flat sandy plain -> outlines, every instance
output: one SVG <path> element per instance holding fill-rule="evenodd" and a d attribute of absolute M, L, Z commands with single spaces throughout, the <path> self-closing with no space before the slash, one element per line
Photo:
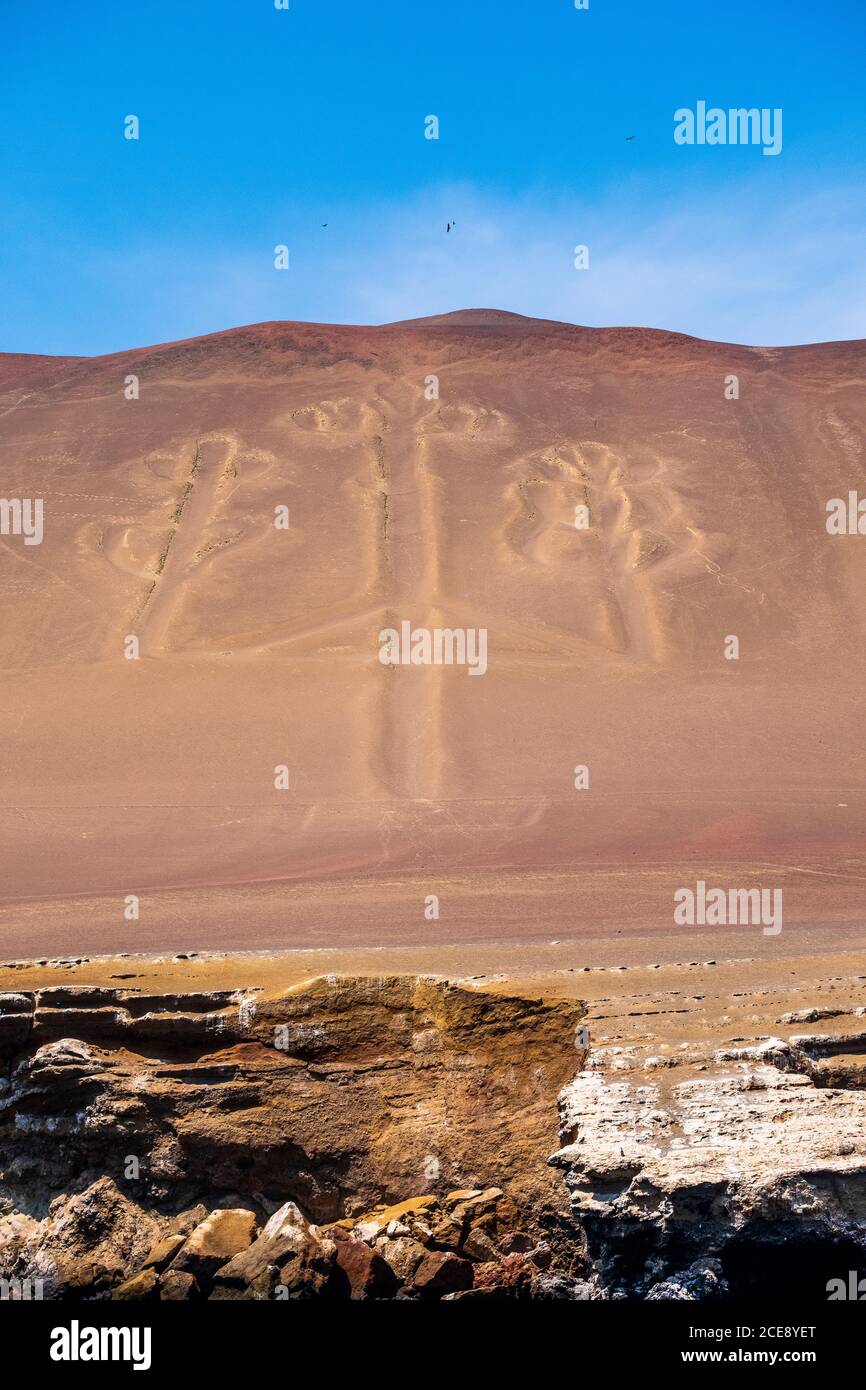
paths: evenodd
<path fill-rule="evenodd" d="M 374 328 L 274 323 L 94 359 L 0 356 L 0 494 L 45 500 L 44 542 L 0 537 L 0 719 L 2 723 L 0 954 L 7 959 L 135 953 L 314 951 L 294 958 L 305 975 L 343 967 L 360 951 L 393 968 L 561 979 L 561 971 L 727 959 L 779 970 L 860 947 L 866 874 L 864 732 L 866 537 L 826 534 L 826 501 L 865 487 L 866 343 L 768 349 L 716 344 L 651 330 L 581 328 L 484 310 Z M 775 938 L 750 925 L 699 930 L 673 926 L 673 892 L 700 879 L 727 888 L 782 888 L 785 926 Z M 415 626 L 487 629 L 488 669 L 382 666 L 378 633 L 406 619 Z M 590 788 L 574 790 L 575 765 L 589 766 Z M 140 897 L 139 920 L 124 918 L 126 896 Z M 275 789 L 274 768 L 289 767 L 289 789 Z M 728 636 L 739 638 L 740 660 L 724 659 Z M 128 635 L 139 638 L 140 660 L 125 659 Z M 289 507 L 289 530 L 274 527 L 278 506 Z M 739 400 L 724 397 L 729 375 L 739 377 Z M 124 398 L 128 377 L 139 378 L 140 399 Z M 439 920 L 424 916 L 430 894 L 439 896 Z M 573 525 L 579 505 L 589 507 L 589 529 Z"/>

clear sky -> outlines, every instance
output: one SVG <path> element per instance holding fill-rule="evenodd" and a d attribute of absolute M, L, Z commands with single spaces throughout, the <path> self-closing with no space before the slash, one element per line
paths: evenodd
<path fill-rule="evenodd" d="M 638 324 L 751 343 L 773 344 L 866 336 L 866 115 L 866 3 L 862 0 L 593 0 L 585 11 L 564 0 L 295 0 L 286 12 L 263 0 L 2 0 L 0 6 L 0 351 L 99 353 L 270 319 L 375 322 L 485 305 L 594 325 Z M 710 106 L 782 109 L 783 145 L 776 157 L 753 145 L 676 145 L 674 111 L 704 100 Z M 277 244 L 290 247 L 290 270 L 273 269 Z M 140 140 L 124 139 L 124 117 L 140 118 Z M 589 246 L 589 270 L 574 269 L 575 245 Z M 424 139 L 424 118 L 439 117 L 440 139 Z"/>

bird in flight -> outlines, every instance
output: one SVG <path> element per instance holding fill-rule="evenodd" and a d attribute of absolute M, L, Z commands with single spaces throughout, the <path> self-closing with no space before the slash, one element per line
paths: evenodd
<path fill-rule="evenodd" d="M 625 136 L 626 142 L 634 140 L 636 138 L 633 134 L 632 136 L 626 137 Z"/>
<path fill-rule="evenodd" d="M 453 226 L 457 224 L 454 222 L 448 222 L 446 229 L 446 232 L 449 233 Z"/>

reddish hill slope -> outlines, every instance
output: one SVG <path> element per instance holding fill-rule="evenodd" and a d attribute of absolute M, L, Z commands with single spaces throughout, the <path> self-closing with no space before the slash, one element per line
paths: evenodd
<path fill-rule="evenodd" d="M 866 344 L 854 342 L 769 350 L 717 344 L 641 329 L 593 330 L 478 310 L 376 328 L 272 323 L 95 359 L 0 357 L 0 496 L 44 499 L 44 542 L 1 537 L 0 711 L 4 730 L 4 937 L 9 946 L 144 949 L 149 922 L 193 922 L 196 944 L 268 945 L 482 933 L 670 927 L 672 887 L 716 866 L 735 884 L 792 872 L 791 920 L 854 923 L 863 879 L 866 537 L 826 534 L 825 502 L 865 487 Z M 417 627 L 487 629 L 487 673 L 472 679 L 465 667 L 381 665 L 379 632 L 407 620 Z M 151 905 L 136 923 L 122 915 L 128 893 Z M 440 921 L 423 916 L 429 893 L 442 897 Z M 574 790 L 575 765 L 589 766 L 589 790 Z M 276 766 L 289 767 L 288 790 L 274 788 Z M 126 637 L 139 639 L 140 660 L 125 659 Z M 729 636 L 739 638 L 740 660 L 724 659 Z M 276 508 L 288 507 L 289 529 L 274 527 Z M 725 399 L 729 376 L 739 377 L 739 399 Z M 588 530 L 573 525 L 579 506 L 588 507 Z M 140 398 L 124 397 L 134 375 Z"/>

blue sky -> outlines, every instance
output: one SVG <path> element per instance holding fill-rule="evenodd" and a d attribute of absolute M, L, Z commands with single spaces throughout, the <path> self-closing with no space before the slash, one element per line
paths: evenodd
<path fill-rule="evenodd" d="M 569 0 L 291 0 L 288 12 L 265 0 L 3 0 L 0 99 L 0 351 L 99 353 L 270 319 L 376 322 L 483 305 L 594 325 L 637 324 L 750 343 L 773 344 L 866 336 L 864 97 L 866 6 L 859 0 L 594 1 L 582 12 Z M 702 100 L 713 106 L 782 108 L 783 148 L 774 158 L 754 146 L 679 146 L 673 141 L 674 110 Z M 123 139 L 124 117 L 140 116 L 140 140 Z M 290 270 L 273 269 L 276 244 L 290 247 Z M 590 270 L 573 268 L 576 244 L 590 246 Z M 424 139 L 424 117 L 440 119 L 440 140 Z"/>

